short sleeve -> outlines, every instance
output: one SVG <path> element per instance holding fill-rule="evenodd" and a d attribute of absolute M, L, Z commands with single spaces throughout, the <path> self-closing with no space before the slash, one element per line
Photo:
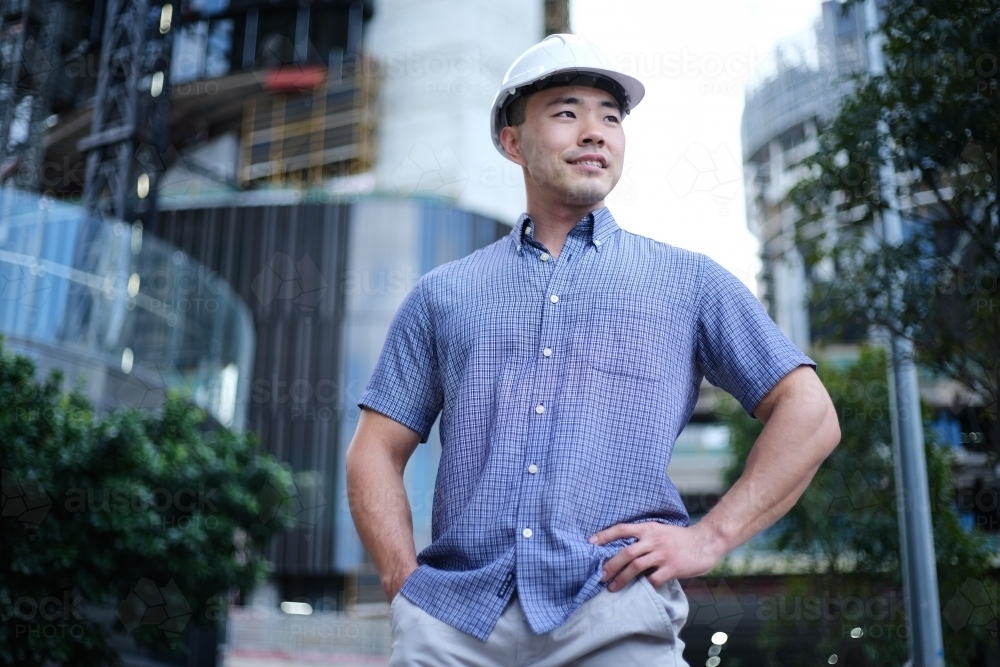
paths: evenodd
<path fill-rule="evenodd" d="M 706 255 L 698 309 L 696 352 L 696 361 L 701 372 L 712 384 L 732 394 L 748 414 L 752 414 L 754 409 L 768 392 L 787 374 L 800 365 L 816 366 L 814 362 L 786 337 L 771 319 L 759 301 L 741 281 Z"/>
<path fill-rule="evenodd" d="M 426 442 L 431 428 L 443 404 L 443 394 L 438 366 L 433 325 L 425 299 L 425 282 L 422 278 L 405 297 L 392 320 L 376 367 L 358 403 L 358 407 L 368 407 L 406 426 L 420 434 L 420 442 Z"/>

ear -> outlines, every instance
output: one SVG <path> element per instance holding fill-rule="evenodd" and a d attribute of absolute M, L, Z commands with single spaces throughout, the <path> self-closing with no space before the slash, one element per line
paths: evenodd
<path fill-rule="evenodd" d="M 515 127 L 509 126 L 505 126 L 501 131 L 499 138 L 501 143 L 508 157 L 517 164 L 523 166 L 527 165 L 521 150 L 520 133 Z"/>

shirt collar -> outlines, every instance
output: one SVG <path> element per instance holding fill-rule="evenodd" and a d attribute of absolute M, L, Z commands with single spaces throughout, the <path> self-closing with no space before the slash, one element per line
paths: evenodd
<path fill-rule="evenodd" d="M 584 236 L 589 244 L 593 244 L 599 251 L 601 246 L 619 227 L 607 207 L 602 207 L 586 214 L 570 231 L 568 235 Z M 517 252 L 521 253 L 524 242 L 533 237 L 534 225 L 527 213 L 522 213 L 510 233 Z"/>

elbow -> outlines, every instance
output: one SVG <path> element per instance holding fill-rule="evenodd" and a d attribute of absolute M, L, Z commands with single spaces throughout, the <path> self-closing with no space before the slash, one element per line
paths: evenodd
<path fill-rule="evenodd" d="M 345 490 L 350 510 L 353 514 L 357 508 L 357 504 L 360 500 L 359 494 L 363 493 L 366 487 L 365 472 L 364 452 L 352 442 L 345 453 L 344 463 L 345 471 Z"/>
<path fill-rule="evenodd" d="M 354 458 L 351 454 L 350 447 L 345 454 L 344 464 L 345 472 L 345 484 L 348 497 L 349 499 L 351 497 L 353 488 L 356 486 L 356 468 Z"/>
<path fill-rule="evenodd" d="M 835 449 L 840 442 L 842 434 L 836 409 L 832 402 L 828 400 L 824 414 L 821 423 L 820 429 L 824 446 L 824 460 Z"/>
<path fill-rule="evenodd" d="M 350 484 L 353 468 L 354 470 L 354 457 L 352 453 L 350 445 L 345 453 L 344 465 L 346 476 L 346 480 L 348 484 Z"/>
<path fill-rule="evenodd" d="M 347 486 L 350 488 L 355 481 L 358 472 L 363 465 L 358 459 L 363 455 L 360 449 L 356 444 L 356 440 L 352 440 L 345 453 L 344 462 Z"/>

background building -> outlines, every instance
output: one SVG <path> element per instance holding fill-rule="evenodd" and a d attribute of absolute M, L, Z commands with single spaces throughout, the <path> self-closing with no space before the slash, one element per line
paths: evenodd
<path fill-rule="evenodd" d="M 815 314 L 826 304 L 812 295 L 812 287 L 837 279 L 832 267 L 823 264 L 808 271 L 794 242 L 795 211 L 785 199 L 791 189 L 807 175 L 796 164 L 817 150 L 817 134 L 837 113 L 841 100 L 852 91 L 851 75 L 867 71 L 864 18 L 859 5 L 850 5 L 844 13 L 840 2 L 828 1 L 822 4 L 822 17 L 811 36 L 779 48 L 747 88 L 742 127 L 744 174 L 748 224 L 761 242 L 762 271 L 758 276 L 758 295 L 779 327 L 802 349 L 813 349 L 833 362 L 854 358 L 859 343 L 867 339 L 868 331 L 849 327 L 841 337 L 814 325 Z M 958 382 L 920 371 L 920 397 L 934 409 L 933 426 L 941 442 L 954 449 L 957 493 L 955 503 L 967 529 L 983 530 L 996 540 L 1000 524 L 997 508 L 998 479 L 995 471 L 987 465 L 988 456 L 975 446 L 981 439 L 980 426 Z"/>
<path fill-rule="evenodd" d="M 241 377 L 239 408 L 272 451 L 306 473 L 320 471 L 317 491 L 329 505 L 324 534 L 307 547 L 278 547 L 279 581 L 286 552 L 292 570 L 327 576 L 365 563 L 357 536 L 345 531 L 343 546 L 334 548 L 334 507 L 339 507 L 335 482 L 339 440 L 349 433 L 339 414 L 361 388 L 340 378 L 356 352 L 342 347 L 352 312 L 371 320 L 372 303 L 385 298 L 391 310 L 419 274 L 439 263 L 462 256 L 502 235 L 524 207 L 520 172 L 494 152 L 488 133 L 488 108 L 509 61 L 544 35 L 545 3 L 525 0 L 510 3 L 369 1 L 333 0 L 305 5 L 298 3 L 194 0 L 180 4 L 171 24 L 169 143 L 154 178 L 159 214 L 146 226 L 145 235 L 171 239 L 245 296 L 260 340 L 252 377 Z M 41 135 L 45 161 L 38 189 L 67 201 L 81 201 L 85 156 L 79 145 L 90 127 L 101 52 L 101 6 L 83 4 L 63 22 L 59 49 L 70 82 L 47 95 L 49 107 Z M 296 414 L 298 432 L 260 406 L 282 400 L 280 388 L 297 382 L 314 388 L 325 379 L 336 383 L 337 411 L 313 434 L 318 418 Z M 368 323 L 372 338 L 356 342 L 371 347 L 389 322 Z M 344 288 L 353 273 L 363 277 L 355 294 Z M 377 272 L 402 281 L 371 283 Z M 328 583 L 309 594 L 331 593 Z M 307 594 L 298 584 L 287 593 Z"/>
<path fill-rule="evenodd" d="M 808 296 L 809 279 L 794 240 L 795 213 L 785 201 L 788 192 L 804 176 L 795 164 L 816 150 L 816 138 L 821 127 L 836 114 L 840 100 L 852 90 L 851 76 L 866 69 L 865 35 L 862 12 L 853 4 L 843 15 L 841 2 L 823 2 L 821 19 L 811 34 L 778 48 L 761 66 L 748 84 L 742 123 L 744 178 L 748 226 L 760 240 L 762 267 L 758 277 L 758 294 L 772 318 L 799 348 L 808 349 L 820 332 L 814 331 L 810 323 Z"/>
<path fill-rule="evenodd" d="M 281 495 L 300 523 L 272 545 L 273 579 L 261 591 L 242 591 L 241 602 L 256 605 L 231 616 L 225 653 L 227 664 L 285 664 L 300 655 L 361 655 L 373 665 L 388 652 L 384 595 L 349 515 L 342 462 L 359 415 L 356 403 L 375 363 L 392 315 L 416 279 L 429 269 L 503 237 L 524 207 L 521 171 L 494 151 L 488 132 L 489 105 L 510 61 L 548 32 L 566 31 L 567 3 L 535 0 L 414 2 L 405 0 L 296 2 L 245 0 L 196 0 L 178 5 L 168 37 L 173 56 L 163 90 L 169 92 L 168 145 L 149 169 L 156 205 L 145 225 L 111 220 L 70 234 L 44 216 L 83 198 L 85 154 L 80 145 L 92 127 L 102 36 L 100 1 L 66 6 L 52 0 L 42 9 L 65 12 L 58 40 L 37 24 L 39 39 L 65 63 L 54 78 L 24 83 L 30 104 L 1 107 L 16 137 L 31 137 L 44 159 L 34 188 L 50 195 L 18 204 L 25 231 L 8 233 L 0 220 L 0 293 L 19 296 L 0 312 L 0 331 L 49 366 L 72 362 L 99 369 L 91 396 L 107 408 L 127 403 L 156 407 L 167 384 L 189 387 L 220 423 L 247 427 L 296 472 L 293 488 L 260 490 Z M 816 132 L 843 91 L 839 77 L 863 65 L 863 32 L 854 13 L 843 19 L 834 3 L 827 3 L 814 48 L 780 57 L 774 69 L 749 92 L 744 127 L 749 217 L 764 246 L 763 298 L 775 320 L 804 348 L 813 340 L 804 299 L 808 277 L 790 239 L 790 219 L 780 203 L 796 176 L 790 165 L 812 148 Z M 692 421 L 678 439 L 669 472 L 694 518 L 707 512 L 724 491 L 721 472 L 729 461 L 727 433 L 713 418 L 720 393 L 706 384 Z M 713 631 L 726 630 L 749 646 L 757 627 L 744 600 L 771 590 L 775 581 L 763 575 L 689 589 L 694 611 L 685 633 L 690 655 L 703 655 Z M 418 550 L 429 544 L 432 494 L 440 448 L 436 426 L 426 444 L 418 447 L 405 472 Z M 39 281 L 58 279 L 88 290 L 53 316 L 39 306 Z M 180 307 L 192 287 L 223 295 L 228 314 Z M 51 324 L 87 311 L 89 338 Z M 21 178 L 27 162 L 13 162 L 0 152 L 0 180 Z M 308 604 L 309 616 L 280 612 L 281 602 Z M 149 313 L 156 288 L 172 307 Z"/>
<path fill-rule="evenodd" d="M 343 460 L 359 415 L 356 403 L 374 366 L 391 317 L 417 278 L 434 266 L 466 255 L 506 234 L 524 207 L 520 170 L 495 153 L 487 124 L 493 95 L 510 61 L 550 30 L 565 30 L 566 3 L 523 0 L 505 3 L 326 0 L 318 3 L 196 0 L 150 9 L 151 43 L 158 24 L 170 70 L 139 80 L 145 98 L 170 95 L 164 122 L 165 150 L 148 151 L 139 171 L 149 193 L 142 221 L 86 223 L 83 208 L 87 153 L 92 145 L 105 44 L 104 3 L 63 4 L 55 0 L 3 3 L 0 37 L 13 53 L 25 43 L 43 45 L 50 75 L 25 77 L 7 67 L 0 83 L 0 131 L 14 140 L 0 146 L 0 179 L 19 188 L 0 201 L 16 213 L 0 222 L 0 293 L 16 296 L 0 313 L 0 328 L 15 351 L 28 351 L 46 367 L 73 364 L 90 369 L 91 397 L 107 409 L 135 403 L 155 408 L 169 383 L 188 388 L 219 422 L 256 431 L 267 449 L 294 469 L 294 488 L 260 490 L 280 495 L 300 524 L 272 544 L 273 578 L 261 591 L 242 591 L 242 603 L 257 602 L 275 623 L 304 620 L 278 611 L 280 602 L 306 602 L 322 623 L 371 604 L 379 634 L 386 607 L 378 578 L 352 524 L 346 499 Z M 406 474 L 418 550 L 430 543 L 431 499 L 440 446 L 436 430 L 411 459 Z M 152 289 L 221 293 L 226 311 L 179 310 L 182 295 L 150 315 Z M 243 631 L 235 618 L 230 637 L 248 639 L 247 654 L 230 645 L 228 662 L 274 649 L 273 635 Z M 68 286 L 63 312 L 40 309 L 40 284 L 57 276 Z M 361 646 L 356 636 L 341 647 L 329 642 L 293 648 L 385 655 L 385 642 Z M 37 67 L 36 51 L 21 51 L 21 74 Z M 63 324 L 84 311 L 88 315 L 78 334 Z M 21 199 L 24 189 L 47 193 L 44 198 Z M 82 280 L 91 292 L 77 296 L 71 287 Z M 36 17 L 63 17 L 46 28 Z M 82 231 L 68 234 L 72 216 Z"/>
<path fill-rule="evenodd" d="M 275 603 L 288 600 L 307 602 L 318 610 L 340 610 L 356 602 L 384 602 L 381 587 L 353 526 L 345 494 L 344 456 L 360 415 L 356 403 L 373 369 L 392 316 L 418 277 L 435 265 L 467 255 L 510 229 L 490 219 L 436 201 L 366 196 L 353 204 L 341 203 L 168 209 L 161 218 L 160 235 L 204 260 L 251 305 L 258 341 L 253 383 L 241 398 L 249 417 L 249 426 L 277 457 L 291 464 L 296 473 L 296 488 L 285 490 L 301 525 L 278 539 L 269 555 L 277 567 L 271 591 Z M 406 472 L 418 549 L 430 543 L 430 502 L 440 445 L 436 433 L 413 455 Z"/>
<path fill-rule="evenodd" d="M 0 333 L 8 350 L 31 357 L 42 374 L 60 368 L 66 388 L 79 385 L 99 414 L 122 405 L 144 408 L 158 407 L 168 390 L 184 391 L 219 424 L 243 430 L 247 405 L 238 399 L 249 390 L 253 364 L 255 337 L 250 310 L 228 284 L 186 253 L 137 227 L 118 221 L 94 221 L 80 207 L 10 188 L 0 188 Z"/>
<path fill-rule="evenodd" d="M 850 358 L 854 345 L 867 337 L 867 331 L 848 328 L 845 337 L 838 337 L 812 324 L 816 310 L 824 307 L 822 300 L 810 299 L 811 286 L 837 279 L 831 267 L 822 265 L 807 272 L 794 241 L 795 212 L 785 199 L 792 187 L 806 175 L 796 164 L 817 149 L 816 137 L 823 126 L 835 116 L 842 98 L 852 91 L 851 75 L 866 71 L 865 28 L 862 12 L 852 4 L 844 14 L 841 3 L 831 0 L 822 4 L 822 17 L 811 37 L 779 48 L 748 87 L 742 125 L 745 187 L 748 225 L 761 241 L 762 270 L 758 277 L 758 295 L 777 324 L 798 345 L 806 350 L 821 342 L 827 356 Z M 963 446 L 974 442 L 973 435 L 980 430 L 970 409 L 952 412 L 959 390 L 956 382 L 924 374 L 921 379 L 921 397 L 937 409 L 935 426 L 943 441 L 954 447 L 959 458 L 958 473 L 962 484 L 994 485 L 997 478 L 981 466 L 986 457 Z M 997 531 L 998 522 L 994 516 L 988 523 Z M 985 523 L 969 514 L 967 521 Z"/>

